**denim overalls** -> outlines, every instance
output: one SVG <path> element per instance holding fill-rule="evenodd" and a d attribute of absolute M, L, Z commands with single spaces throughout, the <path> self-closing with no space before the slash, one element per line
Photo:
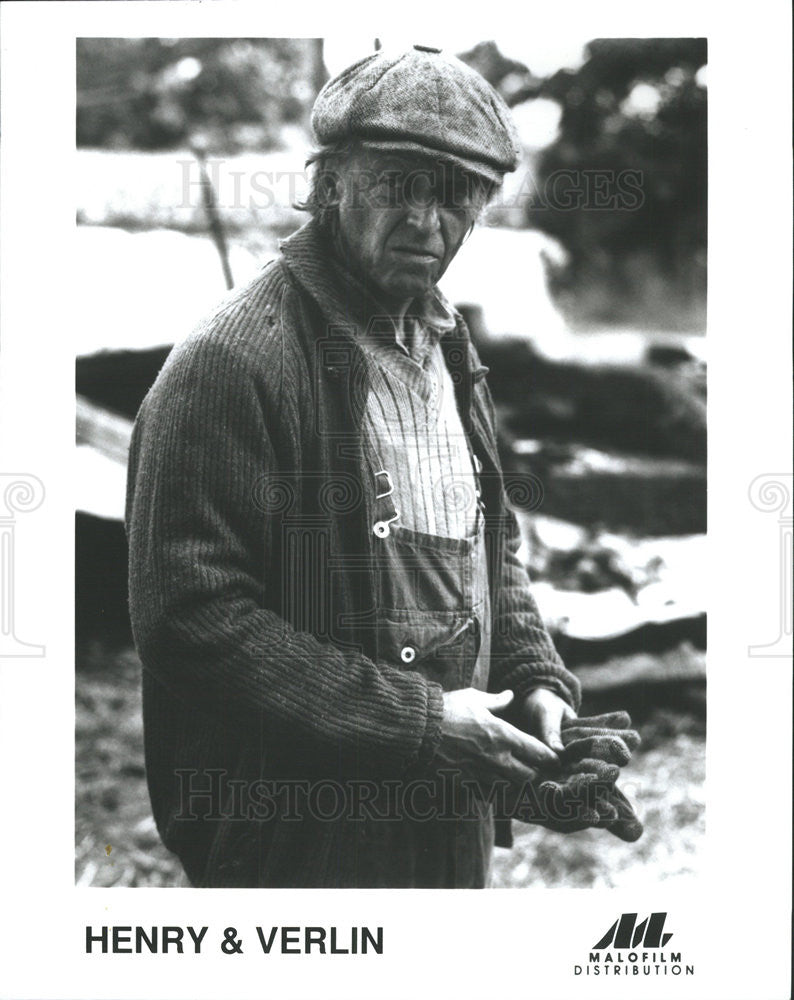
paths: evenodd
<path fill-rule="evenodd" d="M 474 528 L 463 538 L 429 534 L 404 526 L 394 501 L 398 470 L 384 468 L 373 448 L 366 449 L 375 490 L 375 520 L 372 526 L 376 573 L 376 660 L 417 672 L 447 691 L 470 687 L 486 690 L 488 682 L 491 614 L 482 505 L 477 491 Z M 493 820 L 487 809 L 483 815 L 460 815 L 463 802 L 442 793 L 454 781 L 452 765 L 447 761 L 422 777 L 427 783 L 411 801 L 401 803 L 402 815 L 395 819 L 371 821 L 365 841 L 367 847 L 358 855 L 360 884 L 412 887 L 483 887 L 488 883 L 493 840 Z M 468 446 L 475 482 L 481 466 Z"/>

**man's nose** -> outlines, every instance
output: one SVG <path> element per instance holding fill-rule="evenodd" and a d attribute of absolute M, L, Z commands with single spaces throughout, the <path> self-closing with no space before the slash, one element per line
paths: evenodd
<path fill-rule="evenodd" d="M 422 232 L 434 232 L 439 229 L 440 219 L 438 203 L 435 197 L 430 196 L 422 199 L 412 199 L 408 207 L 407 223 Z"/>

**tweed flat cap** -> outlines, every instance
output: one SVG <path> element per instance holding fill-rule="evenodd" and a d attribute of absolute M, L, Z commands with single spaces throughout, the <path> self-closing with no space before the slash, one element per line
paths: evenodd
<path fill-rule="evenodd" d="M 427 47 L 417 46 L 406 52 L 388 55 L 379 51 L 357 62 L 326 83 L 315 101 L 311 122 L 317 140 L 322 146 L 357 140 L 371 147 L 418 153 L 453 163 L 496 181 L 518 165 L 519 149 L 516 131 L 508 109 L 502 99 L 481 75 L 456 58 Z"/>

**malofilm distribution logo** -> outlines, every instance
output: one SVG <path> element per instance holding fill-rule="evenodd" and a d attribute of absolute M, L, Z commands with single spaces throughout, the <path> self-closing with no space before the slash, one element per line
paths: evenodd
<path fill-rule="evenodd" d="M 673 937 L 673 933 L 665 930 L 667 912 L 654 912 L 638 923 L 638 913 L 622 913 L 592 946 L 586 962 L 574 965 L 574 975 L 606 975 L 633 978 L 637 976 L 694 976 L 694 965 L 685 963 L 680 952 L 666 947 Z"/>

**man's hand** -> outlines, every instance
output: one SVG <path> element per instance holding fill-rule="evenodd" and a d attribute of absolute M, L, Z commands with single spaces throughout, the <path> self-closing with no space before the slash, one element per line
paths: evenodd
<path fill-rule="evenodd" d="M 559 763 L 556 754 L 539 740 L 492 713 L 506 708 L 513 699 L 512 691 L 504 691 L 498 694 L 488 694 L 473 688 L 468 688 L 444 693 L 444 711 L 441 722 L 442 737 L 437 754 L 445 763 L 491 780 L 498 778 L 521 783 L 535 780 L 538 769 L 554 767 Z"/>
<path fill-rule="evenodd" d="M 526 731 L 557 753 L 561 753 L 564 748 L 560 733 L 563 721 L 576 718 L 576 714 L 566 701 L 549 689 L 540 687 L 530 692 L 514 710 L 516 726 Z"/>

